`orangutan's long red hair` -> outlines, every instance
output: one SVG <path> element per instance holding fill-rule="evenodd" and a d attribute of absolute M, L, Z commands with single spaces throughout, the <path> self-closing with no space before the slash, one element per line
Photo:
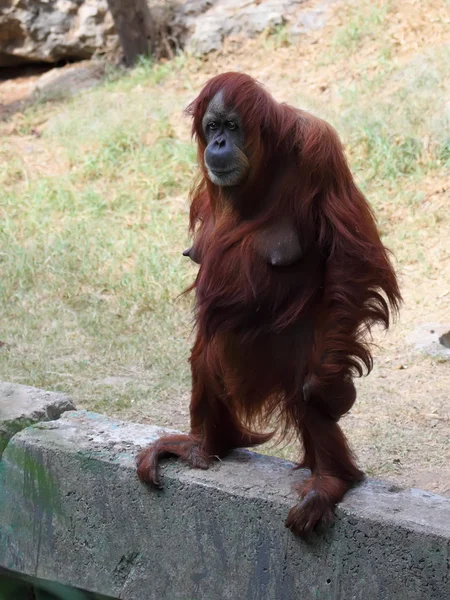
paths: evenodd
<path fill-rule="evenodd" d="M 262 86 L 246 74 L 224 73 L 210 80 L 186 111 L 193 117 L 192 133 L 197 138 L 201 180 L 191 193 L 190 228 L 197 240 L 205 261 L 218 265 L 222 254 L 228 250 L 229 264 L 212 280 L 202 281 L 202 268 L 193 287 L 201 286 L 202 291 L 198 306 L 198 321 L 207 337 L 217 328 L 211 321 L 211 302 L 222 312 L 220 327 L 224 330 L 248 326 L 248 335 L 255 337 L 264 330 L 281 331 L 294 322 L 320 297 L 319 322 L 314 339 L 326 337 L 330 348 L 322 378 L 344 370 L 360 376 L 372 369 L 372 357 L 364 336 L 374 323 L 379 323 L 387 329 L 390 321 L 390 310 L 397 312 L 401 298 L 395 274 L 386 249 L 380 239 L 372 210 L 354 181 L 337 134 L 328 123 L 306 112 L 275 101 Z M 242 120 L 252 170 L 235 203 L 244 219 L 237 216 L 232 227 L 229 219 L 219 222 L 221 189 L 210 182 L 206 174 L 204 162 L 205 141 L 201 121 L 207 106 L 220 90 L 226 105 L 234 106 Z M 292 280 L 282 279 L 275 283 L 269 276 L 272 269 L 255 258 L 251 243 L 252 234 L 281 215 L 290 215 L 311 258 L 310 268 L 306 265 L 301 277 L 303 289 L 292 295 Z M 265 191 L 270 189 L 271 179 L 282 173 L 276 191 L 276 201 L 267 202 Z M 269 320 L 266 313 L 257 322 L 249 316 L 266 300 L 271 314 Z M 239 253 L 235 256 L 229 252 L 239 241 Z M 245 314 L 234 309 L 238 306 L 247 305 Z"/>
<path fill-rule="evenodd" d="M 302 441 L 305 455 L 300 465 L 310 467 L 313 476 L 298 487 L 302 500 L 290 512 L 286 524 L 297 534 L 304 535 L 320 521 L 330 520 L 334 504 L 340 500 L 348 488 L 362 477 L 337 421 L 353 404 L 357 395 L 351 378 L 370 372 L 373 360 L 365 337 L 374 323 L 388 328 L 391 314 L 397 312 L 401 298 L 394 270 L 379 236 L 372 211 L 352 177 L 338 136 L 330 125 L 313 115 L 276 102 L 251 76 L 227 72 L 210 80 L 187 110 L 193 118 L 193 133 L 197 140 L 200 177 L 191 194 L 190 227 L 200 268 L 195 282 L 197 335 L 191 356 L 192 377 L 191 434 L 164 437 L 140 454 L 138 471 L 140 478 L 158 486 L 157 464 L 159 457 L 173 453 L 195 467 L 206 468 L 214 456 L 224 456 L 231 448 L 251 446 L 267 441 L 272 435 L 253 431 L 258 424 L 277 424 L 283 434 L 293 430 Z M 245 153 L 251 166 L 246 181 L 231 189 L 215 185 L 208 177 L 204 159 L 206 144 L 202 123 L 207 107 L 220 92 L 223 104 L 238 113 L 245 136 Z M 272 267 L 261 252 L 261 235 L 279 225 L 287 223 L 301 247 L 301 257 L 289 266 Z"/>

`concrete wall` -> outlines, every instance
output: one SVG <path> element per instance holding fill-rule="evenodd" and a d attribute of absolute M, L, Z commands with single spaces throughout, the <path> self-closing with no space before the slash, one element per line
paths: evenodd
<path fill-rule="evenodd" d="M 369 481 L 349 494 L 338 509 L 335 526 L 323 537 L 314 537 L 307 543 L 295 538 L 284 526 L 285 517 L 295 498 L 289 489 L 293 482 L 306 475 L 304 471 L 293 472 L 290 463 L 241 451 L 207 471 L 195 471 L 171 460 L 163 467 L 164 491 L 153 491 L 137 480 L 133 460 L 138 448 L 158 437 L 157 428 L 117 421 L 92 413 L 80 411 L 66 413 L 57 421 L 32 426 L 13 436 L 2 457 L 0 488 L 0 566 L 126 600 L 335 600 L 450 600 L 450 500 L 417 490 L 400 490 L 383 482 Z"/>

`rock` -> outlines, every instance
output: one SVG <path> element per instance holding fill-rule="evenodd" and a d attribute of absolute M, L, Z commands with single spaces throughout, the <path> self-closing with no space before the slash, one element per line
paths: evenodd
<path fill-rule="evenodd" d="M 0 382 L 0 457 L 10 438 L 18 432 L 32 424 L 42 421 L 56 420 L 63 412 L 74 409 L 73 403 L 65 394 L 50 392 L 27 386 L 4 382 Z"/>
<path fill-rule="evenodd" d="M 329 13 L 329 6 L 336 0 L 326 0 L 312 8 L 303 10 L 294 16 L 290 29 L 290 34 L 293 35 L 303 34 L 307 31 L 314 31 L 322 29 L 327 24 Z"/>
<path fill-rule="evenodd" d="M 429 355 L 450 360 L 450 324 L 426 323 L 419 326 L 408 336 L 407 341 L 415 345 L 416 349 Z"/>
<path fill-rule="evenodd" d="M 0 82 L 0 120 L 8 119 L 13 113 L 24 110 L 38 100 L 56 100 L 75 95 L 83 90 L 91 88 L 99 84 L 104 78 L 106 67 L 106 61 L 97 59 L 93 60 L 77 62 L 47 70 L 43 72 L 41 66 L 27 67 L 27 71 L 31 71 L 31 75 L 22 76 Z M 21 71 L 27 73 L 23 67 L 18 67 L 15 72 Z M 34 71 L 40 69 L 42 74 Z"/>
<path fill-rule="evenodd" d="M 240 0 L 189 0 L 176 11 L 171 28 L 174 35 L 180 42 L 182 46 L 195 54 L 201 55 L 220 49 L 225 38 L 239 35 L 247 37 L 252 37 L 266 30 L 273 30 L 291 20 L 304 0 L 262 0 L 258 1 Z"/>
<path fill-rule="evenodd" d="M 77 60 L 90 58 L 97 52 L 103 53 L 114 50 L 118 44 L 113 21 L 106 0 L 3 0 L 0 5 L 0 67 L 11 66 L 32 61 L 54 63 L 63 60 Z"/>
<path fill-rule="evenodd" d="M 32 97 L 47 100 L 71 96 L 82 90 L 91 88 L 99 84 L 105 75 L 105 64 L 100 61 L 84 61 L 81 63 L 71 64 L 61 68 L 55 68 L 48 71 L 41 76 L 34 85 L 32 89 Z"/>
<path fill-rule="evenodd" d="M 0 0 L 0 66 L 13 66 L 32 61 L 55 63 L 62 60 L 72 61 L 86 59 L 98 53 L 117 55 L 119 48 L 119 41 L 107 0 Z M 305 0 L 188 0 L 184 2 L 180 0 L 148 0 L 155 33 L 156 55 L 170 55 L 174 48 L 184 48 L 199 55 L 220 49 L 225 39 L 230 36 L 252 37 L 266 30 L 272 30 L 286 24 L 289 33 L 296 34 L 312 29 L 320 29 L 325 25 L 328 17 L 328 5 L 335 0 L 324 0 L 311 10 L 304 7 Z"/>
<path fill-rule="evenodd" d="M 441 335 L 440 334 L 439 340 L 440 344 L 445 347 L 445 348 L 450 349 L 450 328 L 449 331 L 446 332 Z"/>

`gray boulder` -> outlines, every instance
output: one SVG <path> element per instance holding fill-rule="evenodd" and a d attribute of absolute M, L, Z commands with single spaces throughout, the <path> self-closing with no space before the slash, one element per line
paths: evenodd
<path fill-rule="evenodd" d="M 407 341 L 415 346 L 416 349 L 423 353 L 442 359 L 450 360 L 450 323 L 445 324 L 439 323 L 427 323 L 417 326 L 415 330 L 408 335 Z"/>
<path fill-rule="evenodd" d="M 170 55 L 173 48 L 185 48 L 198 56 L 221 48 L 226 37 L 253 37 L 266 30 L 271 31 L 285 24 L 290 35 L 296 35 L 312 29 L 319 29 L 325 25 L 328 15 L 328 6 L 335 0 L 324 0 L 312 9 L 305 6 L 305 0 L 148 0 L 155 32 L 155 54 Z M 78 60 L 87 59 L 97 54 L 116 56 L 120 48 L 112 16 L 109 10 L 107 0 L 0 0 L 0 67 L 35 61 L 53 63 L 64 60 Z"/>
<path fill-rule="evenodd" d="M 181 45 L 196 54 L 201 55 L 220 49 L 225 39 L 230 36 L 238 36 L 253 37 L 266 30 L 270 31 L 290 21 L 298 8 L 306 0 L 262 0 L 258 1 L 244 0 L 187 0 L 174 14 L 172 29 L 174 35 L 179 41 Z"/>
<path fill-rule="evenodd" d="M 54 100 L 74 95 L 83 90 L 94 87 L 100 83 L 104 77 L 105 73 L 105 62 L 97 60 L 91 60 L 67 65 L 61 68 L 53 68 L 42 75 L 33 86 L 31 95 L 31 99 Z"/>
<path fill-rule="evenodd" d="M 105 53 L 117 48 L 118 42 L 112 18 L 106 0 L 0 0 L 0 67 L 11 66 L 34 61 L 53 63 L 63 60 L 77 60 L 89 58 L 98 52 Z"/>

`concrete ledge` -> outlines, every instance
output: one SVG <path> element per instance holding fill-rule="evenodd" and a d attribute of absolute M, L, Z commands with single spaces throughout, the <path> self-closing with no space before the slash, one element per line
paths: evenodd
<path fill-rule="evenodd" d="M 71 400 L 64 394 L 45 391 L 32 387 L 4 382 L 0 382 L 0 457 L 9 440 L 13 435 L 32 424 L 41 421 L 48 421 L 56 419 L 65 411 L 74 410 L 74 406 Z"/>
<path fill-rule="evenodd" d="M 284 526 L 285 515 L 295 499 L 289 488 L 293 482 L 306 475 L 304 471 L 293 472 L 290 463 L 241 451 L 207 471 L 194 471 L 177 462 L 167 461 L 163 469 L 165 491 L 155 492 L 139 482 L 135 476 L 134 457 L 137 449 L 156 438 L 160 429 L 117 421 L 92 413 L 80 411 L 65 414 L 59 421 L 34 425 L 14 436 L 3 454 L 0 488 L 0 565 L 13 570 L 127 600 L 450 600 L 450 500 L 417 490 L 400 490 L 381 482 L 369 481 L 349 494 L 338 509 L 335 526 L 323 537 L 315 537 L 308 543 L 296 539 Z"/>

